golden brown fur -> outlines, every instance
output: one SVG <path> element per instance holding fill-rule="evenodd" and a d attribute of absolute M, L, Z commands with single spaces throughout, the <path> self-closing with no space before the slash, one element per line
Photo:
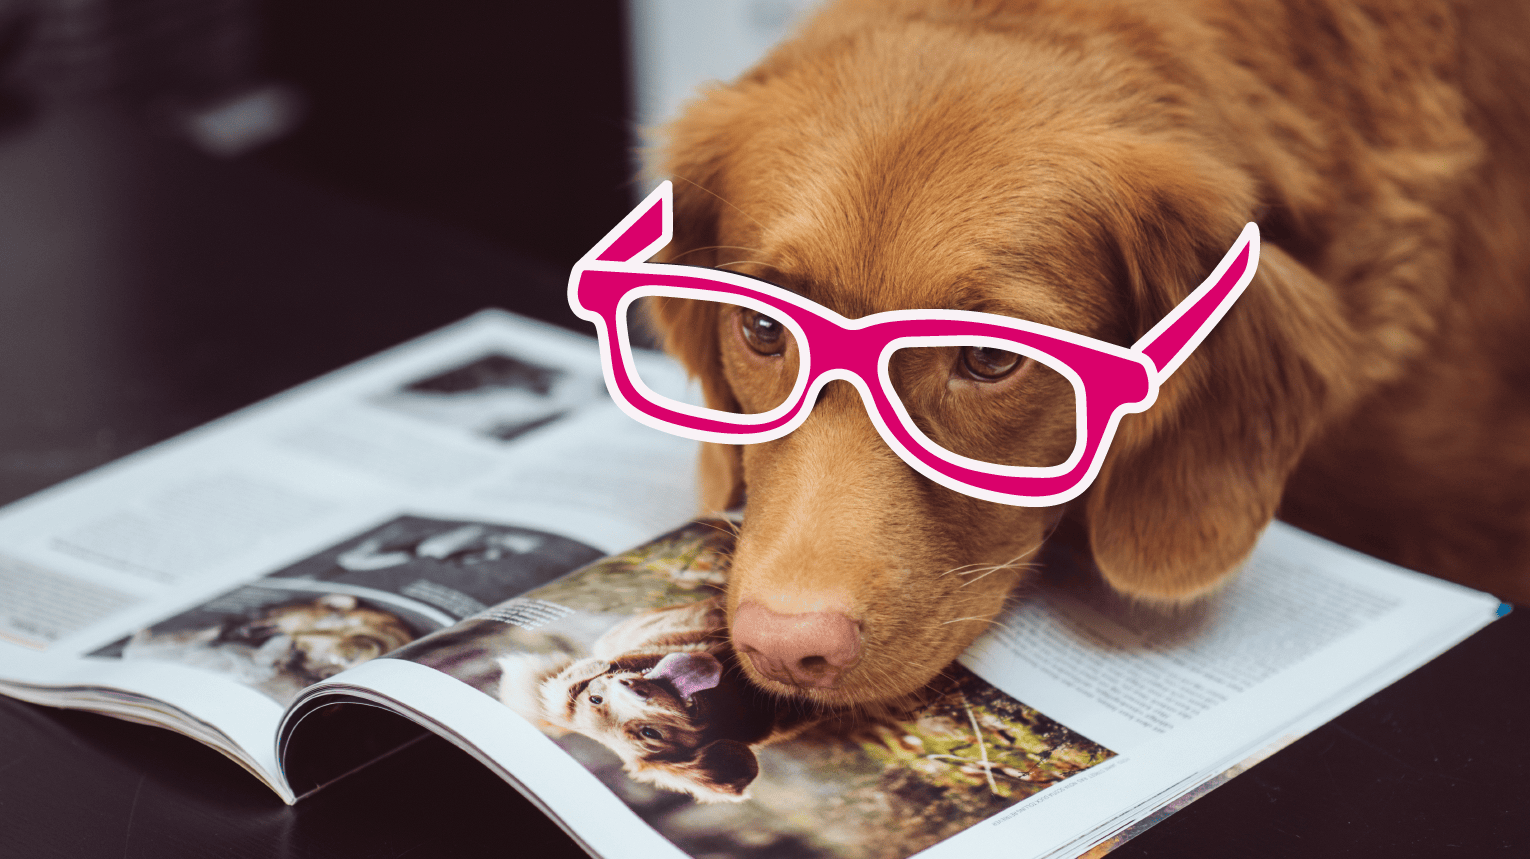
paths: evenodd
<path fill-rule="evenodd" d="M 1166 384 L 1154 408 L 1125 418 L 1096 484 L 1072 508 L 1086 518 L 1100 569 L 1119 590 L 1150 600 L 1182 600 L 1208 591 L 1242 560 L 1272 515 L 1382 557 L 1520 600 L 1530 598 L 1530 323 L 1529 269 L 1530 7 L 1515 0 L 1459 4 L 1426 0 L 1188 0 L 1174 3 L 969 0 L 846 0 L 829 8 L 734 85 L 712 89 L 672 125 L 659 168 L 676 179 L 675 263 L 724 267 L 791 288 L 849 317 L 898 308 L 963 308 L 1011 314 L 1128 346 L 1200 282 L 1250 219 L 1265 237 L 1257 277 L 1231 313 Z M 1015 583 L 1059 511 L 1003 507 L 950 492 L 915 474 L 883 444 L 850 386 L 832 383 L 802 428 L 777 442 L 703 452 L 704 504 L 713 510 L 749 497 L 733 571 L 729 611 L 748 598 L 780 611 L 844 610 L 860 624 L 865 656 L 834 690 L 793 690 L 753 676 L 768 688 L 840 703 L 884 699 L 917 689 L 979 633 Z M 907 359 L 894 369 L 912 411 L 930 419 L 929 431 L 1007 461 L 1024 462 L 1072 444 L 1066 387 L 1044 373 L 982 391 L 951 386 L 954 352 Z M 757 409 L 778 370 L 742 348 L 732 315 L 668 298 L 653 311 L 670 349 L 698 376 L 713 407 Z"/>

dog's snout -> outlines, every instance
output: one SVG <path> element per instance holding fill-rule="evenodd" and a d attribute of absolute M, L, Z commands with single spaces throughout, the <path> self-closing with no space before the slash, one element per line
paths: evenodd
<path fill-rule="evenodd" d="M 748 659 L 759 672 L 768 678 L 789 685 L 812 688 L 834 688 L 844 674 L 858 662 L 861 654 L 860 626 L 848 616 L 835 612 L 779 613 L 753 602 L 743 602 L 734 617 L 732 633 L 736 650 Z"/>

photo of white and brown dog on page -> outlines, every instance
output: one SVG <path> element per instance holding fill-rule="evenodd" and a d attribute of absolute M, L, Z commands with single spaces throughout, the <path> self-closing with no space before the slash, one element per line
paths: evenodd
<path fill-rule="evenodd" d="M 813 708 L 787 706 L 745 681 L 727 644 L 722 602 L 716 596 L 697 602 L 668 606 L 637 614 L 609 629 L 591 644 L 589 657 L 529 663 L 519 654 L 502 658 L 501 700 L 514 709 L 558 730 L 578 733 L 597 741 L 621 758 L 625 770 L 636 780 L 712 803 L 744 799 L 760 771 L 756 748 L 791 738 L 822 719 Z"/>
<path fill-rule="evenodd" d="M 657 261 L 732 271 L 787 289 L 849 318 L 914 307 L 1004 314 L 1130 347 L 1205 278 L 1249 221 L 1262 233 L 1258 271 L 1243 297 L 1165 384 L 1151 409 L 1124 418 L 1096 482 L 1065 510 L 982 502 L 923 478 L 887 447 L 850 383 L 829 382 L 800 429 L 770 442 L 703 448 L 703 507 L 713 511 L 746 505 L 726 602 L 732 642 L 752 683 L 782 696 L 835 707 L 893 700 L 925 685 L 991 623 L 1062 515 L 1082 519 L 1100 572 L 1119 592 L 1152 604 L 1179 604 L 1213 592 L 1236 570 L 1273 516 L 1380 558 L 1521 601 L 1530 597 L 1530 144 L 1530 5 L 1516 0 L 1180 0 L 843 0 L 829 5 L 738 81 L 703 91 L 667 129 L 653 168 L 674 182 L 674 240 Z M 914 424 L 938 443 L 985 463 L 1052 466 L 1074 446 L 1072 387 L 1044 363 L 993 348 L 950 347 L 900 351 L 889 371 Z M 797 365 L 792 333 L 761 312 L 680 298 L 657 298 L 648 307 L 666 347 L 698 378 L 710 408 L 758 414 Z"/>

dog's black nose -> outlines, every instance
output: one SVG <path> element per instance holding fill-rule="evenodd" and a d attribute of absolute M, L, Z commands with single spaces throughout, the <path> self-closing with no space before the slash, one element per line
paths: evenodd
<path fill-rule="evenodd" d="M 846 615 L 835 612 L 779 613 L 753 602 L 745 602 L 740 605 L 733 622 L 733 641 L 738 652 L 747 658 L 762 675 L 777 682 L 807 688 L 833 688 L 844 674 L 858 662 L 861 654 L 860 626 Z"/>

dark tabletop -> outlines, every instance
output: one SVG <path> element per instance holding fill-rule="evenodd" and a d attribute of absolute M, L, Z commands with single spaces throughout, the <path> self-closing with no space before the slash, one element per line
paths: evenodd
<path fill-rule="evenodd" d="M 363 205 L 260 163 L 216 161 L 148 131 L 109 107 L 80 105 L 45 109 L 0 136 L 0 502 L 15 499 L 491 304 L 574 324 L 561 305 L 559 260 L 533 258 L 406 214 Z M 167 731 L 0 699 L 0 857 L 379 857 L 576 856 L 584 854 L 527 801 L 463 753 L 432 737 L 290 808 L 221 755 Z M 1530 856 L 1530 611 L 1521 610 L 1180 812 L 1114 854 L 1121 857 Z"/>

